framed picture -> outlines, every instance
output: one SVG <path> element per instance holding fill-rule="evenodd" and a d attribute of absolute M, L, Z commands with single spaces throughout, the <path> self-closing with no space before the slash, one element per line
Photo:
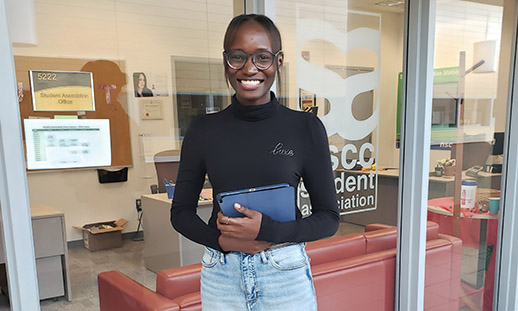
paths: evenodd
<path fill-rule="evenodd" d="M 30 78 L 33 106 L 33 111 L 95 111 L 92 72 L 59 71 L 39 70 L 30 70 Z"/>
<path fill-rule="evenodd" d="M 306 111 L 306 108 L 316 106 L 316 95 L 312 93 L 306 91 L 302 89 L 299 89 L 299 106 L 301 110 Z"/>

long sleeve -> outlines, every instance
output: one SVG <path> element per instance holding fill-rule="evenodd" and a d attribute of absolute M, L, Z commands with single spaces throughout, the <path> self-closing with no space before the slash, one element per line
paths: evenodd
<path fill-rule="evenodd" d="M 205 224 L 196 214 L 198 198 L 206 173 L 211 183 L 214 196 L 222 192 L 283 183 L 296 187 L 302 179 L 310 195 L 312 207 L 312 215 L 305 218 L 296 209 L 297 221 L 282 223 L 276 222 L 264 215 L 257 239 L 274 243 L 291 242 L 305 242 L 319 239 L 336 233 L 339 222 L 339 216 L 327 137 L 324 126 L 315 115 L 291 110 L 283 106 L 272 95 L 272 101 L 264 105 L 254 106 L 242 106 L 234 98 L 231 106 L 220 112 L 195 119 L 192 123 L 183 142 L 179 172 L 171 212 L 171 220 L 175 229 L 186 237 L 198 243 L 220 250 L 218 239 L 221 234 L 217 228 L 217 215 L 220 210 L 215 200 L 209 224 Z M 278 208 L 297 208 L 294 206 L 279 206 Z"/>
<path fill-rule="evenodd" d="M 305 242 L 320 239 L 331 235 L 335 233 L 338 227 L 340 218 L 337 205 L 335 188 L 333 178 L 327 135 L 324 127 L 320 120 L 314 115 L 310 115 L 308 122 L 305 143 L 303 163 L 302 177 L 304 184 L 310 195 L 312 209 L 312 213 L 309 217 L 303 218 L 287 223 L 279 223 L 264 215 L 259 234 L 256 240 L 262 240 L 276 243 L 289 242 Z"/>
<path fill-rule="evenodd" d="M 180 233 L 186 237 L 196 242 L 215 249 L 221 250 L 218 241 L 220 233 L 218 230 L 209 226 L 195 213 L 198 206 L 199 195 L 205 179 L 206 169 L 203 144 L 203 140 L 205 136 L 202 116 L 193 121 L 187 132 L 183 142 L 181 154 L 180 164 L 171 211 L 171 222 L 174 228 Z"/>

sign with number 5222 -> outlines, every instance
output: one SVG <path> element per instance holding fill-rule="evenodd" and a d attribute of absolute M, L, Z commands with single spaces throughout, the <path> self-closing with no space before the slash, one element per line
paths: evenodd
<path fill-rule="evenodd" d="M 30 71 L 30 78 L 32 94 L 33 106 L 34 111 L 95 111 L 92 73 L 87 72 L 52 71 L 36 70 Z"/>

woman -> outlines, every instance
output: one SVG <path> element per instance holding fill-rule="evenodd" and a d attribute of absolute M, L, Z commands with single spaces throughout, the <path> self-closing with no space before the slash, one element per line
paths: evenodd
<path fill-rule="evenodd" d="M 142 72 L 137 72 L 133 74 L 135 97 L 152 97 L 153 95 L 152 91 L 147 87 L 147 79 L 144 73 Z"/>
<path fill-rule="evenodd" d="M 224 40 L 225 76 L 235 91 L 231 105 L 219 113 L 200 116 L 192 122 L 183 142 L 181 160 L 171 212 L 171 220 L 174 228 L 188 238 L 207 247 L 202 260 L 201 295 L 203 310 L 316 310 L 316 302 L 308 259 L 304 248 L 305 242 L 329 236 L 336 232 L 339 221 L 327 136 L 323 125 L 315 115 L 291 110 L 279 104 L 270 89 L 283 63 L 280 33 L 271 20 L 262 15 L 242 15 L 234 18 L 228 26 Z M 302 178 L 311 196 L 312 215 L 303 219 L 297 207 L 281 206 L 275 208 L 296 208 L 297 220 L 289 222 L 277 222 L 258 212 L 236 204 L 235 208 L 246 216 L 242 218 L 231 218 L 222 214 L 216 200 L 208 226 L 196 214 L 198 198 L 206 173 L 215 193 L 283 183 L 296 187 Z"/>

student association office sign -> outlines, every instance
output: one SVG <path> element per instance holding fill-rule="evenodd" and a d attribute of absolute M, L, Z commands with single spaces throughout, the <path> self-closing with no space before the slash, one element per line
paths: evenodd
<path fill-rule="evenodd" d="M 315 7 L 298 6 L 297 11 L 297 82 L 298 88 L 313 93 L 318 97 L 325 98 L 329 103 L 329 110 L 321 118 L 326 128 L 329 137 L 332 166 L 335 177 L 335 185 L 338 207 L 342 215 L 373 210 L 377 208 L 377 168 L 370 169 L 377 157 L 379 120 L 380 44 L 380 29 L 381 15 L 349 10 L 346 14 L 348 18 L 352 15 L 368 16 L 371 21 L 377 18 L 378 22 L 377 28 L 369 27 L 356 27 L 350 31 L 344 31 L 336 28 L 334 24 L 323 19 L 314 18 Z M 323 42 L 331 44 L 345 56 L 350 52 L 357 49 L 367 50 L 377 56 L 377 64 L 372 71 L 343 77 L 323 66 L 310 62 L 307 53 L 301 52 L 314 42 Z M 353 114 L 353 101 L 358 95 L 367 92 L 373 92 L 373 100 L 364 104 L 375 106 L 372 114 L 364 120 L 358 120 Z M 303 215 L 308 215 L 311 210 L 309 195 L 302 182 L 298 190 L 298 203 Z M 371 142 L 374 133 L 376 144 Z"/>

